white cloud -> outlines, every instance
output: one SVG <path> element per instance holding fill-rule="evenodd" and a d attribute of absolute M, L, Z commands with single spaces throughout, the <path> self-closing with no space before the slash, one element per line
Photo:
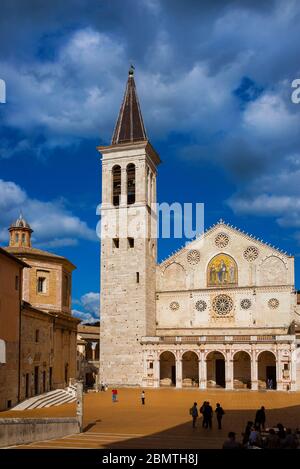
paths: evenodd
<path fill-rule="evenodd" d="M 269 137 L 277 139 L 285 134 L 293 134 L 299 126 L 299 116 L 296 114 L 292 114 L 288 109 L 283 97 L 278 94 L 271 94 L 267 93 L 262 95 L 259 99 L 249 104 L 244 114 L 244 125 L 248 130 L 253 131 L 259 136 Z"/>
<path fill-rule="evenodd" d="M 78 317 L 85 322 L 93 322 L 100 319 L 100 293 L 93 292 L 89 292 L 81 296 L 80 300 L 75 300 L 73 303 L 79 307 L 72 310 L 74 316 Z"/>
<path fill-rule="evenodd" d="M 0 209 L 1 213 L 0 226 L 0 241 L 7 243 L 8 239 L 8 234 L 7 230 L 10 225 L 19 215 L 21 209 L 25 217 L 34 231 L 33 236 L 33 240 L 36 247 L 57 247 L 75 245 L 79 239 L 97 240 L 95 231 L 88 227 L 88 225 L 78 217 L 74 215 L 66 208 L 63 200 L 59 200 L 47 202 L 32 198 L 19 186 L 13 182 L 0 180 Z"/>

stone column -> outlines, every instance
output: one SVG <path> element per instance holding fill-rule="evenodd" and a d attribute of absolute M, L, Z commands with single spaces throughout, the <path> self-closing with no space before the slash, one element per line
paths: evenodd
<path fill-rule="evenodd" d="M 127 173 L 126 168 L 121 168 L 121 196 L 120 205 L 127 205 Z"/>
<path fill-rule="evenodd" d="M 282 372 L 282 368 L 281 353 L 280 349 L 277 348 L 275 355 L 276 357 L 276 389 L 279 390 L 286 390 L 284 389 L 283 389 Z"/>
<path fill-rule="evenodd" d="M 160 386 L 160 361 L 159 356 L 158 354 L 156 358 L 154 361 L 154 387 L 159 388 Z"/>
<path fill-rule="evenodd" d="M 297 380 L 296 371 L 296 367 L 297 363 L 296 358 L 297 357 L 295 347 L 293 346 L 291 347 L 290 356 L 290 364 L 289 362 L 290 370 L 290 377 L 291 381 L 290 388 L 291 391 L 296 391 L 297 389 L 297 383 L 296 378 Z"/>
<path fill-rule="evenodd" d="M 207 387 L 207 363 L 205 359 L 205 352 L 203 351 L 200 352 L 199 369 L 199 388 L 202 389 L 206 389 Z"/>
<path fill-rule="evenodd" d="M 182 388 L 182 361 L 181 357 L 176 356 L 176 388 Z"/>
<path fill-rule="evenodd" d="M 97 344 L 97 342 L 92 342 L 92 361 L 95 361 L 96 360 L 95 356 L 95 352 Z"/>
<path fill-rule="evenodd" d="M 226 390 L 233 390 L 233 359 L 231 359 L 230 352 L 230 350 L 227 350 L 226 353 L 226 357 L 225 376 L 225 386 Z"/>
<path fill-rule="evenodd" d="M 251 360 L 251 390 L 258 390 L 258 363 L 256 359 L 256 354 L 254 349 L 253 348 L 251 355 L 252 355 Z"/>

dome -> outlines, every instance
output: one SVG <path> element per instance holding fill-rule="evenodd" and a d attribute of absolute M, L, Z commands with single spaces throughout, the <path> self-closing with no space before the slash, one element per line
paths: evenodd
<path fill-rule="evenodd" d="M 31 228 L 30 226 L 24 218 L 22 214 L 22 212 L 15 222 L 11 224 L 10 228 L 26 228 L 31 230 Z"/>

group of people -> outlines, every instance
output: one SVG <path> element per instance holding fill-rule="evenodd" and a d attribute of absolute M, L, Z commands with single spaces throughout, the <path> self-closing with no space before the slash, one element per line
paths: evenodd
<path fill-rule="evenodd" d="M 208 401 L 204 401 L 198 412 L 198 406 L 197 402 L 194 402 L 193 406 L 190 410 L 190 414 L 192 417 L 192 427 L 195 428 L 196 426 L 197 420 L 199 416 L 199 412 L 203 415 L 202 423 L 202 427 L 208 429 L 212 428 L 213 413 L 213 409 Z M 222 429 L 222 418 L 225 413 L 219 402 L 218 404 L 217 402 L 215 412 L 218 424 L 218 429 Z"/>
<path fill-rule="evenodd" d="M 111 392 L 112 392 L 112 403 L 117 402 L 118 392 L 119 391 L 115 388 L 113 388 Z M 143 389 L 140 396 L 141 397 L 141 401 L 142 405 L 145 405 L 145 392 Z M 105 388 L 104 390 L 106 390 Z"/>
<path fill-rule="evenodd" d="M 295 449 L 299 447 L 297 432 L 290 429 L 286 429 L 280 422 L 274 427 L 267 430 L 265 429 L 266 415 L 264 405 L 261 408 L 257 410 L 254 421 L 248 421 L 242 436 L 243 437 L 241 442 L 236 441 L 236 432 L 229 432 L 227 440 L 223 443 L 223 449 L 239 449 L 243 448 L 248 449 L 260 449 L 264 448 L 269 449 Z"/>

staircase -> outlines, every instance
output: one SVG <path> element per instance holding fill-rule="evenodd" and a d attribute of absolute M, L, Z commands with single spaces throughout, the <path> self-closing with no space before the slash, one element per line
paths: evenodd
<path fill-rule="evenodd" d="M 68 403 L 76 401 L 76 385 L 71 385 L 64 389 L 59 389 L 48 392 L 28 399 L 20 403 L 11 410 L 26 410 L 42 408 L 50 407 Z"/>

